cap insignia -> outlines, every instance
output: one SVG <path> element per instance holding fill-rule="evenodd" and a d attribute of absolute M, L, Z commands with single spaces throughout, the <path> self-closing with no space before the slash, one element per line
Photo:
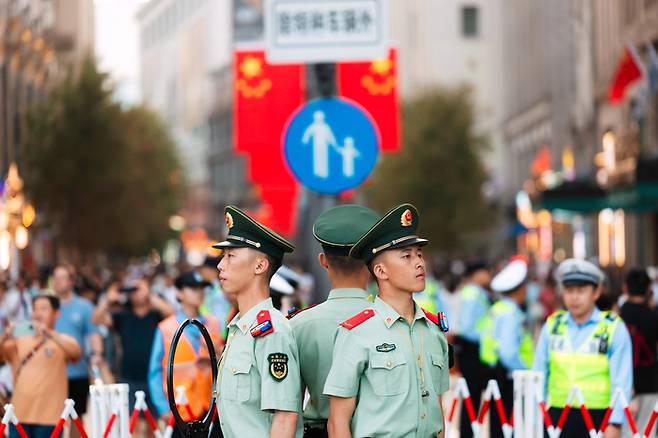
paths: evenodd
<path fill-rule="evenodd" d="M 403 213 L 401 217 L 401 225 L 404 227 L 408 227 L 412 225 L 413 221 L 413 217 L 412 212 L 408 209 L 403 212 Z"/>
<path fill-rule="evenodd" d="M 232 215 L 228 212 L 225 213 L 225 218 L 226 224 L 229 229 L 233 227 L 234 223 Z"/>

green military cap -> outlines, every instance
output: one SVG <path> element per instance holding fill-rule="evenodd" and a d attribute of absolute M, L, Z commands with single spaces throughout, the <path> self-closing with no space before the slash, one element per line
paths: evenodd
<path fill-rule="evenodd" d="M 419 214 L 416 208 L 410 204 L 403 204 L 394 208 L 390 211 L 370 228 L 354 245 L 348 254 L 352 257 L 362 259 L 365 263 L 369 263 L 374 257 L 383 251 L 396 248 L 412 245 L 418 245 L 425 246 L 429 241 L 419 237 L 415 234 L 419 223 Z"/>
<path fill-rule="evenodd" d="M 227 206 L 225 209 L 225 218 L 228 229 L 228 233 L 225 241 L 213 245 L 213 248 L 222 249 L 233 247 L 243 247 L 252 248 L 262 252 L 272 257 L 281 262 L 285 253 L 294 251 L 294 245 L 273 231 L 254 220 L 241 210 L 234 206 Z"/>
<path fill-rule="evenodd" d="M 380 215 L 368 208 L 363 206 L 350 204 L 337 206 L 330 209 L 321 214 L 316 220 L 313 226 L 313 234 L 316 240 L 322 245 L 324 252 L 337 255 L 348 256 L 351 247 L 380 219 Z"/>

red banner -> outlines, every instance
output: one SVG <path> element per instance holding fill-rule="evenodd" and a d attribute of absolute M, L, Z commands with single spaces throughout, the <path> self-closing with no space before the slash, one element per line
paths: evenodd
<path fill-rule="evenodd" d="M 304 69 L 302 64 L 278 65 L 270 65 L 265 62 L 264 50 L 236 50 L 234 59 L 235 77 L 234 104 L 234 144 L 237 151 L 248 155 L 248 178 L 258 187 L 263 206 L 258 211 L 259 218 L 269 226 L 286 235 L 293 233 L 295 228 L 296 198 L 298 193 L 298 185 L 287 169 L 281 149 L 281 137 L 283 128 L 290 114 L 304 102 Z"/>
<path fill-rule="evenodd" d="M 608 99 L 611 104 L 617 104 L 622 102 L 628 87 L 643 76 L 643 72 L 641 64 L 633 47 L 625 47 L 623 55 L 619 62 L 618 66 L 612 81 L 609 86 L 608 93 Z"/>
<path fill-rule="evenodd" d="M 369 112 L 378 125 L 382 140 L 381 149 L 388 152 L 398 151 L 400 144 L 400 128 L 399 101 L 397 79 L 397 49 L 390 49 L 388 58 L 374 60 L 369 62 L 343 63 L 337 63 L 337 80 L 338 94 L 357 102 Z"/>

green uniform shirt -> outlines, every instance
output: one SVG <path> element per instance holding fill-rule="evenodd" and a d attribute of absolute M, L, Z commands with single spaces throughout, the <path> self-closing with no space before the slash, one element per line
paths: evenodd
<path fill-rule="evenodd" d="M 354 438 L 370 437 L 385 438 L 424 438 L 435 437 L 442 430 L 443 420 L 439 406 L 439 395 L 447 391 L 449 386 L 447 341 L 437 325 L 430 321 L 417 304 L 414 321 L 412 326 L 390 306 L 378 297 L 372 305 L 376 315 L 350 330 L 340 327 L 333 354 L 332 366 L 324 388 L 324 394 L 346 398 L 359 396 L 350 427 Z"/>
<path fill-rule="evenodd" d="M 296 343 L 289 323 L 281 313 L 273 307 L 271 299 L 266 299 L 242 316 L 238 313 L 228 325 L 228 339 L 220 360 L 217 387 L 218 412 L 223 433 L 226 438 L 239 437 L 265 437 L 270 435 L 272 417 L 275 410 L 301 412 L 301 393 L 298 356 Z M 250 330 L 257 326 L 257 316 L 262 309 L 269 311 L 274 332 L 261 337 L 252 337 Z M 299 427 L 297 436 L 301 438 L 301 431 Z"/>
<path fill-rule="evenodd" d="M 312 308 L 303 311 L 293 317 L 290 321 L 298 345 L 302 382 L 308 390 L 310 398 L 304 410 L 304 423 L 324 422 L 328 419 L 329 411 L 329 398 L 322 393 L 331 364 L 333 349 L 340 323 L 372 305 L 368 298 L 368 291 L 356 288 L 341 288 L 330 291 L 327 301 Z"/>

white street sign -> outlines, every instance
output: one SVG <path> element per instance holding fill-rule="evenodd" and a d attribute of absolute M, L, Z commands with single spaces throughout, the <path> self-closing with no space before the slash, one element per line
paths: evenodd
<path fill-rule="evenodd" d="M 265 41 L 267 50 L 266 55 L 269 63 L 302 62 L 306 63 L 333 62 L 353 60 L 366 60 L 385 57 L 387 53 L 388 41 L 388 33 L 387 0 L 265 0 Z"/>

